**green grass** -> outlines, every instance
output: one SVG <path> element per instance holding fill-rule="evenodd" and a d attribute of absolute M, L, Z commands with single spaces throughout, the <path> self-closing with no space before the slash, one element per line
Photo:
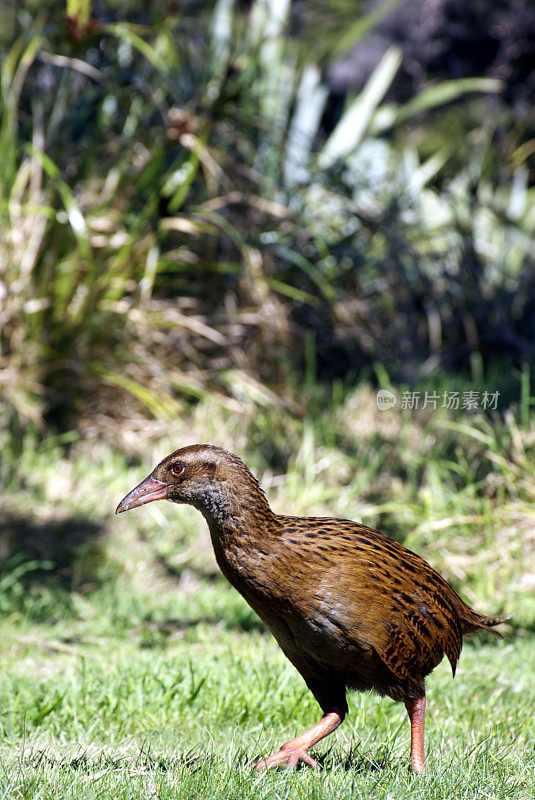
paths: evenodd
<path fill-rule="evenodd" d="M 1 626 L 2 656 L 0 743 L 2 797 L 89 797 L 302 798 L 377 797 L 531 797 L 535 765 L 533 709 L 535 694 L 533 676 L 525 667 L 535 661 L 534 637 L 466 643 L 455 681 L 443 663 L 428 681 L 429 706 L 427 734 L 428 772 L 424 778 L 408 773 L 409 726 L 403 706 L 371 695 L 351 695 L 349 716 L 340 730 L 314 750 L 324 766 L 320 775 L 304 770 L 256 775 L 251 769 L 254 761 L 318 719 L 318 708 L 300 678 L 269 636 L 257 630 L 243 632 L 241 618 L 248 613 L 225 585 L 218 581 L 212 611 L 218 622 L 168 625 L 164 641 L 155 641 L 154 629 L 115 630 L 106 620 L 33 626 L 7 619 Z"/>

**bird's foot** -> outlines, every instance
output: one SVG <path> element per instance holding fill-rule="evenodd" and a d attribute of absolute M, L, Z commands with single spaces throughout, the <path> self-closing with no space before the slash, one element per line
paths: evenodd
<path fill-rule="evenodd" d="M 282 766 L 292 769 L 295 769 L 300 761 L 317 770 L 320 768 L 318 762 L 310 756 L 305 748 L 294 747 L 290 747 L 283 745 L 279 751 L 266 758 L 259 761 L 254 765 L 254 769 L 258 771 L 267 768 L 272 768 Z"/>
<path fill-rule="evenodd" d="M 255 770 L 283 766 L 295 769 L 300 761 L 314 769 L 319 770 L 319 764 L 309 755 L 308 750 L 338 727 L 345 715 L 344 711 L 331 710 L 326 712 L 320 721 L 306 732 L 285 743 L 279 751 L 265 759 L 261 759 L 254 767 Z"/>

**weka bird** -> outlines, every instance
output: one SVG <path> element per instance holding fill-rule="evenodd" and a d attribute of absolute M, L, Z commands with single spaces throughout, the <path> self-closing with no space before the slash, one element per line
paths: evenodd
<path fill-rule="evenodd" d="M 447 654 L 454 674 L 464 635 L 480 629 L 491 629 L 507 618 L 482 616 L 471 609 L 425 560 L 379 532 L 352 521 L 327 518 L 305 518 L 275 515 L 256 479 L 238 457 L 214 445 L 193 445 L 177 450 L 158 464 L 150 475 L 119 503 L 116 514 L 159 499 L 192 505 L 203 514 L 208 524 L 217 561 L 224 575 L 263 620 L 292 664 L 297 668 L 325 714 L 309 731 L 284 744 L 279 751 L 256 764 L 256 768 L 284 765 L 295 766 L 300 761 L 317 768 L 307 750 L 336 729 L 347 713 L 346 689 L 373 690 L 405 704 L 411 722 L 411 757 L 414 771 L 424 770 L 424 718 L 426 705 L 424 679 Z"/>

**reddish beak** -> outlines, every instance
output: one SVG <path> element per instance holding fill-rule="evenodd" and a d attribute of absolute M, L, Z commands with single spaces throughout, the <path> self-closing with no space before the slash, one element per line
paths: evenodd
<path fill-rule="evenodd" d="M 118 514 L 153 501 L 167 498 L 167 490 L 170 485 L 156 479 L 150 475 L 145 479 L 128 494 L 123 498 L 117 507 L 115 513 Z"/>

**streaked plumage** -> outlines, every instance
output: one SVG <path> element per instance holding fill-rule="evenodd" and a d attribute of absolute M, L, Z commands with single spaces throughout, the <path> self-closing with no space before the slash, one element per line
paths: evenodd
<path fill-rule="evenodd" d="M 212 445 L 195 445 L 175 451 L 156 466 L 151 475 L 120 502 L 117 513 L 159 498 L 193 505 L 204 515 L 209 527 L 217 562 L 226 578 L 240 592 L 270 630 L 284 652 L 303 677 L 324 712 L 324 718 L 309 731 L 284 745 L 279 752 L 260 762 L 256 766 L 294 765 L 300 760 L 316 767 L 307 750 L 339 725 L 347 712 L 346 689 L 373 690 L 405 703 L 411 721 L 412 737 L 411 754 L 414 768 L 420 772 L 424 767 L 423 730 L 425 707 L 425 678 L 446 654 L 454 674 L 464 635 L 479 629 L 491 629 L 507 618 L 486 617 L 473 611 L 434 569 L 416 554 L 381 533 L 356 522 L 327 518 L 302 518 L 274 514 L 256 479 L 238 457 Z"/>

